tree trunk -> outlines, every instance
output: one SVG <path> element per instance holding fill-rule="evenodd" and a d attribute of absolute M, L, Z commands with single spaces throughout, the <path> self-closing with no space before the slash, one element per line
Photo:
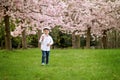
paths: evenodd
<path fill-rule="evenodd" d="M 118 44 L 118 48 L 120 48 L 120 33 L 119 35 L 120 31 L 118 31 L 118 38 L 117 42 Z"/>
<path fill-rule="evenodd" d="M 80 48 L 80 35 L 75 35 L 76 39 L 76 48 Z"/>
<path fill-rule="evenodd" d="M 107 33 L 108 37 L 107 36 L 108 40 L 107 42 L 109 43 L 107 43 L 108 45 L 107 44 L 108 48 L 113 48 L 113 42 L 111 41 L 115 41 L 113 39 L 113 32 L 110 31 Z"/>
<path fill-rule="evenodd" d="M 76 48 L 74 49 L 78 48 L 78 46 L 77 41 L 78 43 L 77 36 L 75 34 L 76 31 L 75 30 L 72 34 L 72 48 Z"/>
<path fill-rule="evenodd" d="M 103 32 L 102 43 L 103 48 L 106 49 L 107 47 L 107 36 L 106 32 L 108 31 L 104 30 Z"/>
<path fill-rule="evenodd" d="M 17 49 L 20 49 L 22 45 L 22 42 L 20 38 L 19 37 L 20 40 L 18 44 Z"/>
<path fill-rule="evenodd" d="M 23 30 L 22 35 L 22 47 L 23 49 L 27 49 L 26 36 L 26 30 Z"/>
<path fill-rule="evenodd" d="M 38 46 L 40 49 L 40 45 L 39 40 L 42 33 L 41 30 L 38 30 Z"/>
<path fill-rule="evenodd" d="M 80 35 L 75 35 L 75 31 L 76 32 L 75 30 L 72 34 L 72 48 L 80 48 Z"/>
<path fill-rule="evenodd" d="M 97 48 L 100 49 L 102 48 L 102 37 L 99 37 L 98 40 Z"/>
<path fill-rule="evenodd" d="M 88 28 L 87 31 L 86 44 L 86 48 L 88 48 L 89 50 L 90 46 L 90 39 L 91 33 L 90 32 L 91 28 Z"/>
<path fill-rule="evenodd" d="M 117 31 L 116 30 L 114 31 L 115 37 L 115 48 L 119 47 L 118 46 L 117 41 Z"/>
<path fill-rule="evenodd" d="M 7 14 L 4 18 L 5 26 L 5 47 L 7 50 L 11 50 L 12 49 L 11 42 L 10 27 L 9 18 L 9 17 Z"/>
<path fill-rule="evenodd" d="M 72 35 L 72 48 L 76 48 L 76 41 L 75 36 L 75 32 L 73 32 Z"/>

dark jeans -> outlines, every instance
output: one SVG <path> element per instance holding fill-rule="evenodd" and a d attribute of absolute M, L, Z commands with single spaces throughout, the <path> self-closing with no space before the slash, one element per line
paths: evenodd
<path fill-rule="evenodd" d="M 49 55 L 50 51 L 42 51 L 42 63 L 45 63 L 45 60 L 47 65 L 49 62 Z"/>

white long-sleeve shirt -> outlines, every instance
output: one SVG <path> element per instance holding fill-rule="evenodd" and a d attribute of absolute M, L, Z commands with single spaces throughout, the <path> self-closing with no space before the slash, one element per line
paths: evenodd
<path fill-rule="evenodd" d="M 48 46 L 48 44 L 52 45 L 53 44 L 53 40 L 51 36 L 49 35 L 42 34 L 39 40 L 39 43 L 41 43 L 41 50 L 46 51 L 50 51 L 50 46 Z M 42 41 L 42 37 L 44 37 L 43 39 Z"/>

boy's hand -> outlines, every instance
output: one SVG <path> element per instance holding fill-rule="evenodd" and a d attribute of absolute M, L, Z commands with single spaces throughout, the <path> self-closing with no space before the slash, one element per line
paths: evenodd
<path fill-rule="evenodd" d="M 44 40 L 44 36 L 42 36 L 42 42 Z"/>
<path fill-rule="evenodd" d="M 49 42 L 47 45 L 48 46 L 50 46 Z"/>

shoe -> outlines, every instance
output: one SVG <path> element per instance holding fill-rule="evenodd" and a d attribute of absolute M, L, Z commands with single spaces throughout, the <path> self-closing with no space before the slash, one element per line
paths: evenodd
<path fill-rule="evenodd" d="M 46 63 L 42 63 L 42 66 L 46 65 L 44 64 Z"/>

